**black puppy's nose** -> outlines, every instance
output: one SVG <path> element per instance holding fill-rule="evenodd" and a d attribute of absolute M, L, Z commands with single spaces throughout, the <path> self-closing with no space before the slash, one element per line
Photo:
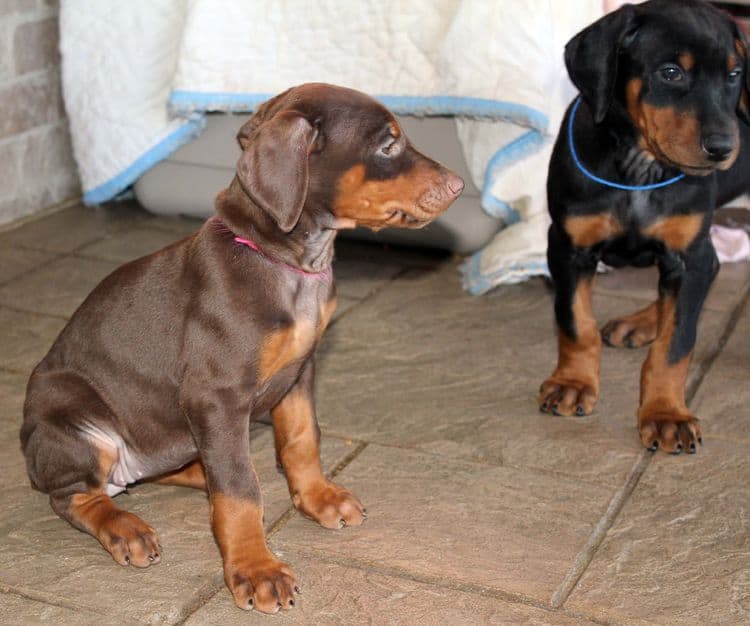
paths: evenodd
<path fill-rule="evenodd" d="M 462 178 L 452 172 L 449 172 L 446 177 L 446 185 L 453 196 L 457 196 L 463 191 L 465 183 Z"/>
<path fill-rule="evenodd" d="M 702 147 L 704 151 L 708 156 L 710 160 L 719 161 L 725 160 L 735 148 L 735 140 L 731 135 L 727 135 L 715 133 L 704 136 L 702 142 Z"/>

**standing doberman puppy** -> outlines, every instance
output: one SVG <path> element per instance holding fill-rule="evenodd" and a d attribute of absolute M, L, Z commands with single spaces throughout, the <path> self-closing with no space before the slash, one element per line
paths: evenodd
<path fill-rule="evenodd" d="M 652 344 L 642 371 L 638 428 L 643 445 L 653 450 L 694 452 L 702 437 L 699 422 L 686 406 L 684 389 L 699 313 L 719 265 L 708 232 L 714 208 L 749 189 L 750 175 L 746 46 L 742 35 L 730 18 L 707 3 L 690 0 L 654 0 L 641 5 L 628 5 L 590 25 L 567 44 L 564 58 L 571 78 L 581 94 L 567 112 L 550 163 L 547 194 L 553 224 L 549 231 L 548 259 L 556 290 L 555 310 L 559 331 L 558 367 L 540 388 L 540 410 L 561 415 L 590 414 L 598 398 L 601 339 L 592 314 L 590 290 L 599 259 L 610 265 L 659 265 L 659 300 L 635 314 L 607 323 L 601 334 L 609 345 L 635 347 Z"/>
<path fill-rule="evenodd" d="M 135 481 L 150 479 L 208 490 L 212 527 L 224 561 L 225 580 L 239 607 L 271 612 L 294 605 L 295 578 L 265 545 L 260 490 L 249 452 L 250 420 L 271 410 L 277 457 L 285 472 L 294 506 L 329 529 L 361 524 L 367 513 L 355 495 L 325 479 L 319 460 L 319 433 L 313 401 L 313 352 L 336 306 L 331 269 L 335 231 L 356 225 L 421 227 L 445 210 L 464 188 L 462 179 L 413 149 L 393 116 L 374 100 L 358 92 L 325 84 L 308 84 L 287 91 L 264 104 L 237 134 L 242 150 L 233 182 L 216 197 L 216 214 L 196 234 L 161 251 L 124 265 L 102 281 L 75 313 L 29 381 L 21 438 L 32 486 L 50 494 L 51 507 L 74 526 L 95 536 L 119 564 L 145 567 L 160 560 L 160 547 L 154 530 L 136 516 L 118 508 L 111 498 Z"/>

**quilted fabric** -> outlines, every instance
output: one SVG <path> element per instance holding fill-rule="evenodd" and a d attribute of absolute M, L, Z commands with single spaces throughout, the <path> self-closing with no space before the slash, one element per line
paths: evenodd
<path fill-rule="evenodd" d="M 456 115 L 459 135 L 474 183 L 482 190 L 482 208 L 506 221 L 512 236 L 502 237 L 466 267 L 466 287 L 478 293 L 494 284 L 545 271 L 543 260 L 545 220 L 544 184 L 550 143 L 572 91 L 562 64 L 563 43 L 575 32 L 601 15 L 601 0 L 558 2 L 554 0 L 498 0 L 487 2 L 451 0 L 372 1 L 294 0 L 267 2 L 234 0 L 100 0 L 92 4 L 63 0 L 61 8 L 61 43 L 64 95 L 86 203 L 104 202 L 126 188 L 153 165 L 200 132 L 205 111 L 252 111 L 261 101 L 293 85 L 310 81 L 331 82 L 370 92 L 399 114 Z"/>

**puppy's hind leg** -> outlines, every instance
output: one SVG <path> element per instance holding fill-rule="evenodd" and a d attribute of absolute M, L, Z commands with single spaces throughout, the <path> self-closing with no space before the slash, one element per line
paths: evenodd
<path fill-rule="evenodd" d="M 639 348 L 650 344 L 656 339 L 659 319 L 659 302 L 655 301 L 643 309 L 629 315 L 611 320 L 604 325 L 601 330 L 601 337 L 607 345 L 614 347 Z"/>
<path fill-rule="evenodd" d="M 161 552 L 155 531 L 138 517 L 116 506 L 109 495 L 116 492 L 108 482 L 118 460 L 117 448 L 94 440 L 86 434 L 85 424 L 106 423 L 111 416 L 107 407 L 86 382 L 73 375 L 65 373 L 34 375 L 30 384 L 25 410 L 25 420 L 21 436 L 28 472 L 33 486 L 50 495 L 50 504 L 56 513 L 75 527 L 94 536 L 120 565 L 143 567 L 159 562 Z"/>

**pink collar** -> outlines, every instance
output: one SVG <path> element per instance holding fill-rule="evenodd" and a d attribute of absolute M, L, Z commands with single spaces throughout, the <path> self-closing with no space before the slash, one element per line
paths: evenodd
<path fill-rule="evenodd" d="M 220 230 L 227 233 L 232 234 L 235 242 L 250 248 L 269 261 L 297 274 L 308 277 L 318 279 L 324 279 L 332 274 L 332 268 L 330 264 L 324 269 L 318 272 L 309 272 L 267 254 L 261 249 L 257 243 L 252 240 L 235 235 L 227 225 L 221 220 L 219 216 L 214 216 L 208 220 Z"/>
<path fill-rule="evenodd" d="M 257 243 L 249 239 L 243 238 L 238 236 L 234 236 L 234 241 L 238 243 L 246 246 L 252 249 L 271 262 L 281 266 L 288 270 L 303 276 L 319 279 L 323 279 L 331 275 L 332 269 L 330 265 L 323 270 L 318 272 L 310 272 L 287 263 L 279 259 L 269 256 L 261 250 Z"/>

